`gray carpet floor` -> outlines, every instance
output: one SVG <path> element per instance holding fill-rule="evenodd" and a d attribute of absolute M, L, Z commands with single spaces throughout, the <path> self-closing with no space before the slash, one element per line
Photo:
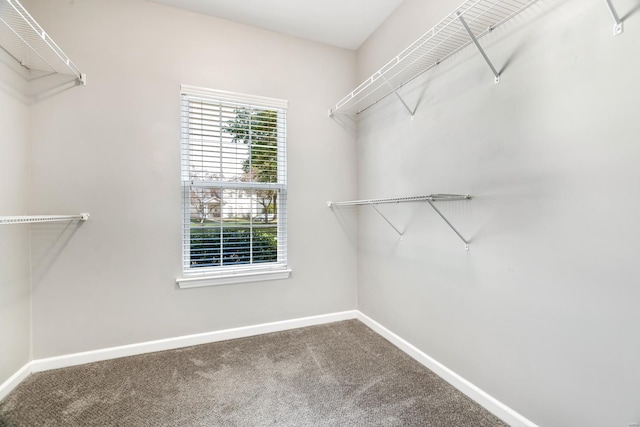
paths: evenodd
<path fill-rule="evenodd" d="M 507 426 L 501 421 L 357 320 L 350 320 L 270 334 L 118 359 L 32 374 L 0 403 L 0 427 L 177 426 L 434 426 Z"/>

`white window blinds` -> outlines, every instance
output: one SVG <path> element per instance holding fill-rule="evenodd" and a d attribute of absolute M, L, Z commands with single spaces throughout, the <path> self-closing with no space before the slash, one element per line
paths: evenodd
<path fill-rule="evenodd" d="M 185 273 L 207 273 L 261 270 L 287 266 L 286 219 L 287 186 L 286 181 L 286 101 L 191 87 L 182 85 L 182 201 L 183 223 L 183 269 Z"/>

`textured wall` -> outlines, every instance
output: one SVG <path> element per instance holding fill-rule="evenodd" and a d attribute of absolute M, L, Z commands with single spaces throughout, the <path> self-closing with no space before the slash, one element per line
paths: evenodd
<path fill-rule="evenodd" d="M 639 298 L 638 230 L 640 169 L 637 119 L 640 25 L 637 1 L 623 0 L 614 2 L 625 22 L 625 34 L 612 37 L 612 20 L 604 2 L 577 0 L 560 2 L 542 1 L 481 41 L 497 68 L 504 71 L 498 85 L 477 51 L 471 46 L 401 90 L 409 106 L 418 106 L 413 122 L 396 98 L 390 97 L 361 116 L 358 129 L 359 199 L 437 193 L 472 193 L 473 201 L 442 203 L 439 207 L 471 242 L 470 251 L 426 204 L 383 205 L 381 209 L 405 234 L 402 240 L 373 210 L 361 209 L 359 214 L 359 309 L 529 419 L 543 426 L 624 426 L 640 420 L 637 385 L 640 381 Z M 358 52 L 361 78 L 372 73 L 419 35 L 409 18 L 423 23 L 423 32 L 444 16 L 422 16 L 427 1 L 407 1 Z M 451 12 L 460 1 L 448 1 Z"/>
<path fill-rule="evenodd" d="M 355 197 L 355 134 L 326 118 L 329 105 L 355 83 L 355 53 L 139 0 L 29 1 L 25 5 L 88 77 L 88 84 L 58 93 L 33 105 L 33 208 L 58 212 L 90 212 L 90 220 L 79 227 L 50 227 L 33 235 L 33 285 L 34 359 L 170 337 L 355 309 L 356 251 L 324 202 L 330 199 Z M 181 273 L 180 164 L 180 83 L 288 100 L 289 228 L 289 260 L 293 273 L 289 280 L 178 290 L 174 281 Z"/>
<path fill-rule="evenodd" d="M 30 340 L 31 326 L 29 260 L 29 225 L 0 225 L 0 385 L 30 360 Z M 0 216 L 28 215 L 29 173 L 29 142 L 28 135 L 29 111 L 20 89 L 24 82 L 14 71 L 0 63 Z"/>

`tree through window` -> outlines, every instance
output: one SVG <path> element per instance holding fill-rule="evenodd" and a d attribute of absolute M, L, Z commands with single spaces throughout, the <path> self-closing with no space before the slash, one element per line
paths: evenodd
<path fill-rule="evenodd" d="M 183 271 L 188 272 L 217 271 L 233 269 L 262 268 L 271 265 L 286 266 L 286 156 L 285 147 L 286 125 L 286 102 L 207 90 L 188 91 L 183 88 L 182 99 L 182 170 L 183 192 Z"/>

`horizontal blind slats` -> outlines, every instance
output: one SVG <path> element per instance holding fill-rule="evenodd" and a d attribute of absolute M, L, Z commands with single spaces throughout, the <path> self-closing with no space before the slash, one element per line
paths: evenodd
<path fill-rule="evenodd" d="M 183 220 L 183 263 L 185 271 L 227 268 L 247 267 L 255 263 L 281 265 L 286 265 L 286 114 L 283 109 L 256 106 L 241 102 L 237 103 L 184 94 L 181 112 L 183 127 L 181 133 L 182 142 Z"/>

